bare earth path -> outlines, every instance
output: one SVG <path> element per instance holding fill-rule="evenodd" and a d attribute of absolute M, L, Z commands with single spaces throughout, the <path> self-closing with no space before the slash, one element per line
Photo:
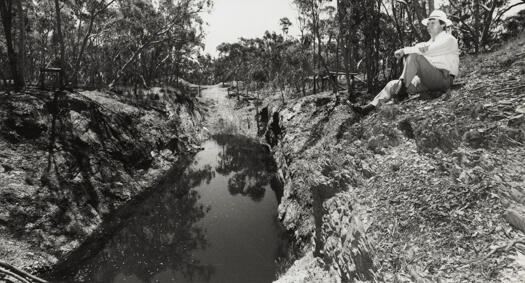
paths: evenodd
<path fill-rule="evenodd" d="M 240 134 L 252 137 L 254 137 L 256 133 L 256 126 L 254 120 L 254 112 L 253 108 L 244 108 L 236 109 L 236 100 L 228 98 L 227 89 L 217 85 L 213 86 L 208 86 L 203 89 L 200 99 L 208 108 L 208 112 L 206 116 L 204 124 L 210 135 L 219 134 Z"/>

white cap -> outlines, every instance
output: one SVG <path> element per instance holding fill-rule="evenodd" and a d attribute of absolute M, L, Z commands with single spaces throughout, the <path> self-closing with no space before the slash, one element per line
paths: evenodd
<path fill-rule="evenodd" d="M 448 19 L 446 13 L 440 10 L 434 10 L 429 16 L 429 17 L 422 20 L 421 23 L 426 26 L 427 25 L 429 20 L 432 19 L 436 19 L 442 21 L 447 25 L 445 26 L 450 26 L 454 23 Z"/>

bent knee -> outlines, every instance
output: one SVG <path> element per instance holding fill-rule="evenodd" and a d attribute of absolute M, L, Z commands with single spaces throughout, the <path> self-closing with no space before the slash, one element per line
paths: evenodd
<path fill-rule="evenodd" d="M 396 92 L 399 87 L 400 80 L 391 80 L 386 84 L 384 88 L 378 96 L 379 97 L 386 100 L 390 99 L 392 95 Z"/>
<path fill-rule="evenodd" d="M 399 81 L 400 80 L 393 80 L 389 81 L 386 85 L 388 87 L 392 87 L 396 85 Z"/>
<path fill-rule="evenodd" d="M 423 57 L 423 55 L 415 53 L 410 53 L 409 55 L 408 53 L 407 60 L 412 61 L 418 60 Z"/>

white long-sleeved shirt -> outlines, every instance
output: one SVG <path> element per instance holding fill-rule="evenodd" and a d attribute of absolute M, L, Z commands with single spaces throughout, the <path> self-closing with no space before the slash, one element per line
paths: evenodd
<path fill-rule="evenodd" d="M 457 39 L 449 33 L 443 31 L 434 38 L 426 42 L 417 43 L 415 46 L 409 47 L 405 47 L 403 50 L 405 54 L 409 54 L 414 53 L 423 55 L 433 66 L 439 69 L 443 69 L 448 70 L 451 75 L 457 76 L 459 72 L 459 49 Z M 424 53 L 419 50 L 423 47 L 429 47 Z"/>

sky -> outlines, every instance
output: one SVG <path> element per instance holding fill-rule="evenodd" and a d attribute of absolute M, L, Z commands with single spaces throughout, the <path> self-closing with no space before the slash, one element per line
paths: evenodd
<path fill-rule="evenodd" d="M 209 14 L 204 12 L 201 16 L 208 24 L 204 29 L 206 34 L 205 45 L 205 53 L 209 53 L 215 58 L 218 54 L 215 47 L 224 42 L 236 42 L 240 37 L 249 38 L 262 37 L 266 30 L 278 32 L 282 32 L 279 23 L 280 18 L 288 17 L 292 23 L 289 33 L 296 36 L 299 32 L 297 24 L 297 19 L 298 12 L 292 0 L 214 0 L 214 6 Z"/>
<path fill-rule="evenodd" d="M 207 24 L 204 28 L 206 36 L 205 41 L 205 48 L 204 52 L 216 57 L 218 54 L 215 47 L 224 42 L 236 42 L 240 37 L 249 38 L 261 37 L 267 29 L 269 31 L 282 32 L 279 23 L 280 18 L 288 17 L 292 23 L 289 32 L 290 35 L 299 35 L 299 29 L 297 19 L 298 13 L 297 9 L 292 0 L 213 0 L 214 5 L 210 12 L 202 13 L 201 16 Z M 448 1 L 446 0 L 435 0 L 436 9 Z M 525 6 L 525 4 L 512 10 L 507 14 L 514 14 Z M 511 3 L 519 2 L 519 0 L 510 0 Z"/>

